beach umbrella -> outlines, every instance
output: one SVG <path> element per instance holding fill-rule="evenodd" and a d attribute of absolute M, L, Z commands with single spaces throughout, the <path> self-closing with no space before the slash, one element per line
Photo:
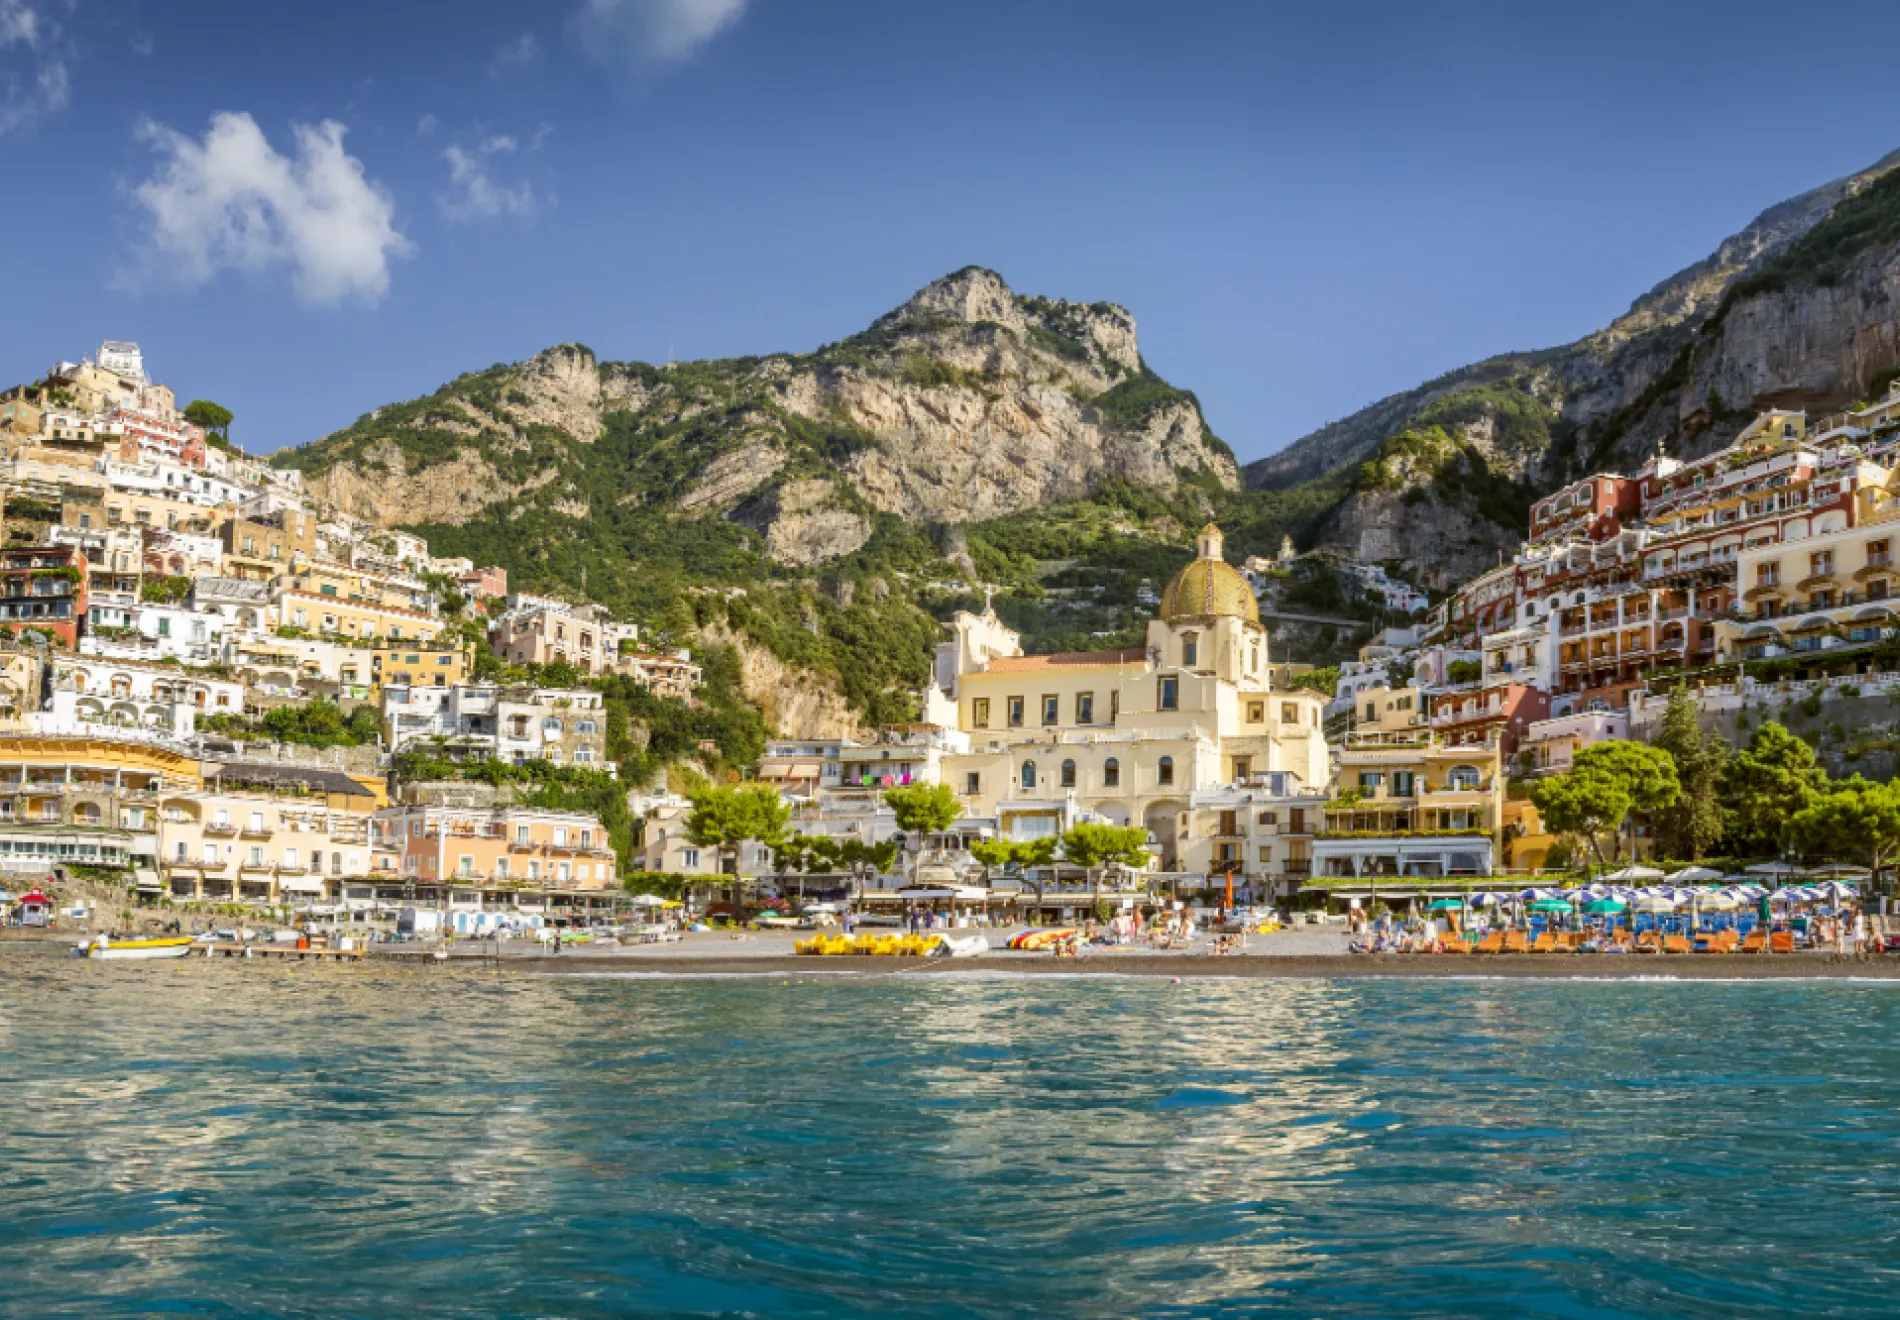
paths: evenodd
<path fill-rule="evenodd" d="M 1840 864 L 1830 864 L 1815 868 L 1808 872 L 1811 877 L 1816 878 L 1839 880 L 1846 879 L 1863 879 L 1871 877 L 1871 873 L 1867 868 Z"/>
<path fill-rule="evenodd" d="M 1519 900 L 1534 903 L 1549 901 L 1562 901 L 1559 891 L 1547 888 L 1529 888 L 1518 892 L 1517 896 Z"/>
<path fill-rule="evenodd" d="M 1467 904 L 1460 900 L 1447 898 L 1441 898 L 1429 904 L 1428 911 L 1459 911 Z"/>
<path fill-rule="evenodd" d="M 1673 884 L 1696 884 L 1723 879 L 1723 874 L 1711 868 L 1700 866 L 1690 866 L 1674 873 L 1668 877 Z"/>
<path fill-rule="evenodd" d="M 1838 881 L 1830 880 L 1814 888 L 1821 897 L 1833 899 L 1858 898 L 1858 892 L 1855 886 Z"/>
<path fill-rule="evenodd" d="M 1627 904 L 1617 900 L 1605 898 L 1594 901 L 1588 904 L 1584 910 L 1586 914 L 1600 916 L 1621 914 L 1629 910 Z"/>
<path fill-rule="evenodd" d="M 1807 873 L 1801 869 L 1785 862 L 1776 861 L 1745 867 L 1746 874 L 1753 876 L 1767 876 L 1784 880 L 1790 877 L 1801 876 Z"/>
<path fill-rule="evenodd" d="M 1741 905 L 1740 900 L 1729 894 L 1719 891 L 1700 893 L 1696 900 L 1696 906 L 1704 910 L 1719 911 L 1733 910 Z"/>
<path fill-rule="evenodd" d="M 1663 878 L 1664 874 L 1661 870 L 1640 865 L 1632 865 L 1601 877 L 1607 881 L 1621 881 L 1655 879 Z"/>
<path fill-rule="evenodd" d="M 1530 909 L 1533 913 L 1555 914 L 1569 914 L 1574 910 L 1573 905 L 1569 902 L 1560 898 L 1547 898 L 1531 902 Z"/>
<path fill-rule="evenodd" d="M 1658 893 L 1639 898 L 1634 906 L 1637 912 L 1647 914 L 1663 914 L 1673 912 L 1678 905 L 1673 899 Z"/>

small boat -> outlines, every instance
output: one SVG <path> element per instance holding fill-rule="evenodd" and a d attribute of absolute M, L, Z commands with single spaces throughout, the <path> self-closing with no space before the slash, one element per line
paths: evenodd
<path fill-rule="evenodd" d="M 189 953 L 195 941 L 191 936 L 114 940 L 104 935 L 82 942 L 75 947 L 75 955 L 100 960 L 144 960 L 182 958 Z"/>
<path fill-rule="evenodd" d="M 931 951 L 932 956 L 947 956 L 953 958 L 979 957 L 988 952 L 990 948 L 989 941 L 983 935 L 953 936 L 940 934 L 935 937 L 936 942 Z"/>

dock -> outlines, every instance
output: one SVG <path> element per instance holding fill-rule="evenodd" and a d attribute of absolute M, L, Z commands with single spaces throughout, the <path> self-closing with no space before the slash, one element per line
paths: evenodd
<path fill-rule="evenodd" d="M 359 961 L 365 957 L 365 950 L 361 948 L 344 949 L 325 947 L 299 947 L 288 944 L 231 944 L 217 943 L 206 945 L 206 958 L 262 958 L 278 960 Z"/>

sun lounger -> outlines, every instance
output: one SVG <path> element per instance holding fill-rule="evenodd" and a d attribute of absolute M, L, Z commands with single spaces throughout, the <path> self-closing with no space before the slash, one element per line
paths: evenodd
<path fill-rule="evenodd" d="M 1666 935 L 1663 940 L 1663 952 L 1670 954 L 1685 954 L 1693 952 L 1693 946 L 1687 937 L 1676 935 Z"/>
<path fill-rule="evenodd" d="M 1483 937 L 1476 946 L 1476 952 L 1483 954 L 1495 954 L 1503 951 L 1505 943 L 1505 934 L 1500 931 L 1494 931 Z"/>
<path fill-rule="evenodd" d="M 1538 935 L 1530 947 L 1530 951 L 1537 953 L 1555 952 L 1558 947 L 1556 934 L 1547 931 Z"/>
<path fill-rule="evenodd" d="M 1726 930 L 1712 934 L 1701 947 L 1701 951 L 1711 953 L 1726 954 L 1735 952 L 1739 941 L 1738 932 Z"/>
<path fill-rule="evenodd" d="M 1530 951 L 1527 942 L 1524 932 L 1514 930 L 1506 933 L 1504 939 L 1503 953 L 1524 953 Z"/>
<path fill-rule="evenodd" d="M 1442 952 L 1450 954 L 1471 954 L 1472 946 L 1463 937 L 1456 935 L 1450 935 L 1441 939 L 1440 948 Z"/>
<path fill-rule="evenodd" d="M 1639 933 L 1636 937 L 1634 947 L 1637 952 L 1644 952 L 1661 953 L 1663 946 L 1660 934 L 1653 930 L 1647 930 Z"/>
<path fill-rule="evenodd" d="M 1770 936 L 1769 949 L 1770 953 L 1792 953 L 1794 949 L 1794 935 L 1792 931 L 1786 930 L 1774 930 Z"/>
<path fill-rule="evenodd" d="M 1571 931 L 1558 934 L 1558 951 L 1577 951 L 1582 947 L 1587 938 L 1585 932 L 1579 931 Z"/>
<path fill-rule="evenodd" d="M 1760 953 L 1765 952 L 1767 945 L 1765 932 L 1757 929 L 1750 932 L 1740 943 L 1740 953 Z"/>

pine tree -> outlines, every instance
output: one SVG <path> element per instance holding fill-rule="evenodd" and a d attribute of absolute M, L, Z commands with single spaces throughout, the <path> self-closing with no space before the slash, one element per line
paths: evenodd
<path fill-rule="evenodd" d="M 1696 861 L 1717 844 L 1727 825 L 1720 797 L 1721 779 L 1729 758 L 1728 744 L 1719 734 L 1703 734 L 1698 719 L 1698 704 L 1680 684 L 1671 693 L 1655 745 L 1674 759 L 1681 793 L 1674 805 L 1656 812 L 1651 821 L 1659 857 Z"/>

